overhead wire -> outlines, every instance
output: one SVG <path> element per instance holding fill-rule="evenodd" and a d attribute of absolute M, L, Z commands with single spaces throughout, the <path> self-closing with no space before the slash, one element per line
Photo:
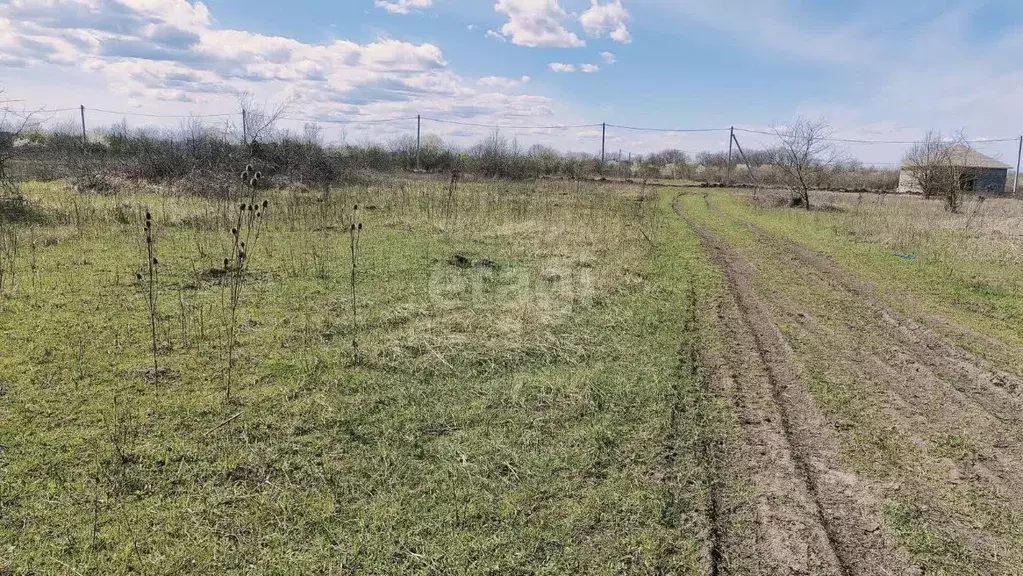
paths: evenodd
<path fill-rule="evenodd" d="M 427 116 L 368 119 L 357 118 L 349 119 L 313 118 L 298 116 L 281 116 L 281 120 L 324 123 L 328 124 L 347 125 L 363 124 L 368 125 L 416 121 L 416 120 L 441 124 L 481 128 L 513 130 L 561 130 L 607 128 L 643 132 L 670 133 L 722 133 L 731 130 L 741 133 L 754 134 L 775 137 L 784 137 L 787 133 L 746 128 L 656 128 L 600 123 L 568 125 L 562 124 L 540 125 L 521 125 L 488 123 L 445 119 Z M 85 111 L 107 114 L 153 118 L 178 119 L 205 118 L 222 118 L 235 116 L 239 112 L 232 112 L 201 114 L 163 114 L 84 107 Z M 921 140 L 876 140 L 827 136 L 821 139 L 828 142 L 863 145 L 911 145 L 925 143 Z M 1018 142 L 1020 137 L 1005 138 L 973 139 L 964 142 L 977 145 Z M 45 108 L 29 112 L 32 115 L 77 111 L 82 107 L 70 107 L 51 109 Z M 2 106 L 0 111 L 25 118 L 21 114 L 7 106 Z M 0 104 L 23 102 L 23 100 L 0 100 Z"/>
<path fill-rule="evenodd" d="M 159 118 L 176 118 L 180 119 L 197 118 L 206 118 L 234 116 L 235 113 L 194 114 L 183 115 L 169 114 L 159 114 L 136 112 L 118 111 L 96 108 L 85 107 L 86 111 L 120 115 Z"/>
<path fill-rule="evenodd" d="M 286 116 L 282 116 L 281 120 L 328 123 L 333 124 L 376 124 L 396 122 L 416 121 L 416 117 L 407 117 L 376 119 L 340 119 L 318 118 L 313 118 Z"/>
<path fill-rule="evenodd" d="M 616 128 L 635 131 L 662 132 L 677 133 L 696 133 L 719 132 L 728 132 L 730 128 L 707 128 L 685 129 L 650 128 L 627 126 L 621 125 L 607 124 L 607 128 Z"/>
<path fill-rule="evenodd" d="M 898 144 L 905 145 L 926 143 L 926 141 L 916 140 L 875 140 L 844 138 L 824 137 L 819 140 L 833 142 L 859 144 Z M 739 132 L 778 137 L 783 137 L 788 134 L 784 132 L 773 132 L 740 128 L 735 128 L 735 132 Z M 967 143 L 975 144 L 992 143 L 1017 142 L 1019 137 L 1011 138 L 985 139 L 966 140 Z"/>
<path fill-rule="evenodd" d="M 510 125 L 494 124 L 478 123 L 463 121 L 447 120 L 423 116 L 422 120 L 431 122 L 472 127 L 479 127 L 501 129 L 536 130 L 551 129 L 569 129 L 592 128 L 602 127 L 602 124 L 566 125 Z"/>

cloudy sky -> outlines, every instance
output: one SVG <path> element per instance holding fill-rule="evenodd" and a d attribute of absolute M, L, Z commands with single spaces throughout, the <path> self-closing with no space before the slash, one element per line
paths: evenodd
<path fill-rule="evenodd" d="M 461 143 L 480 139 L 493 129 L 465 124 L 501 125 L 504 135 L 578 151 L 599 151 L 600 128 L 578 126 L 602 123 L 653 128 L 781 128 L 798 116 L 827 119 L 840 139 L 918 140 L 928 128 L 949 132 L 962 129 L 975 139 L 1012 137 L 1023 132 L 1023 5 L 1019 0 L 865 0 L 841 2 L 798 0 L 187 0 L 0 0 L 0 86 L 9 105 L 63 109 L 85 104 L 90 125 L 110 125 L 124 118 L 132 125 L 174 126 L 182 120 L 157 116 L 202 114 L 210 124 L 232 122 L 240 91 L 263 103 L 290 102 L 286 127 L 299 131 L 306 119 L 320 120 L 328 137 L 356 141 L 385 141 L 414 129 L 416 115 L 463 124 L 424 123 L 424 130 Z M 694 151 L 727 147 L 727 132 L 668 133 L 615 129 L 608 130 L 608 150 L 639 152 L 670 146 Z M 898 161 L 903 146 L 846 144 L 847 155 L 875 163 Z M 979 144 L 981 151 L 1015 162 L 1013 143 Z M 751 148 L 766 143 L 765 136 L 739 133 Z M 53 122 L 74 118 L 74 112 L 57 112 Z M 361 121 L 407 119 L 376 124 Z"/>

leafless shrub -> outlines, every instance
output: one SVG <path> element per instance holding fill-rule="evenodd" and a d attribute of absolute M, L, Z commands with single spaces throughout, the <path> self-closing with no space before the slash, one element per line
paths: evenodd
<path fill-rule="evenodd" d="M 822 120 L 812 121 L 800 118 L 786 131 L 776 130 L 775 132 L 780 142 L 777 164 L 787 185 L 799 194 L 799 203 L 807 210 L 811 210 L 809 192 L 820 185 L 825 181 L 829 167 L 835 163 L 836 159 L 834 150 L 829 138 L 831 131 L 826 122 Z"/>
<path fill-rule="evenodd" d="M 238 103 L 239 109 L 243 116 L 242 137 L 243 144 L 251 148 L 261 142 L 273 141 L 277 136 L 277 124 L 286 113 L 291 103 L 290 101 L 281 102 L 270 108 L 256 104 L 252 95 L 246 92 L 239 96 Z"/>
<path fill-rule="evenodd" d="M 18 110 L 3 106 L 0 110 L 0 196 L 9 197 L 17 195 L 19 191 L 16 178 L 11 172 L 11 162 L 15 155 L 16 149 L 23 144 L 22 139 L 23 135 L 37 127 L 39 123 L 38 111 Z M 0 98 L 4 92 L 0 90 Z"/>
<path fill-rule="evenodd" d="M 962 132 L 958 133 L 951 139 L 944 139 L 940 133 L 928 132 L 924 140 L 914 146 L 905 156 L 904 163 L 906 169 L 922 190 L 925 198 L 940 196 L 944 198 L 946 211 L 957 214 L 961 209 L 964 181 L 968 175 L 966 169 L 967 159 L 972 151 L 969 141 Z"/>
<path fill-rule="evenodd" d="M 904 159 L 904 166 L 920 187 L 925 198 L 940 195 L 947 186 L 948 171 L 946 166 L 951 162 L 949 156 L 951 151 L 949 143 L 945 142 L 939 133 L 928 131 L 923 141 L 914 145 L 906 155 Z"/>

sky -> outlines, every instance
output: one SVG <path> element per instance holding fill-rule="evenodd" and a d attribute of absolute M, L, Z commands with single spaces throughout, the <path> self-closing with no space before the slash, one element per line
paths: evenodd
<path fill-rule="evenodd" d="M 132 126 L 178 127 L 189 114 L 212 126 L 237 124 L 240 93 L 266 108 L 288 103 L 282 127 L 300 133 L 307 122 L 316 121 L 330 142 L 384 142 L 415 133 L 417 115 L 423 116 L 422 132 L 465 146 L 495 131 L 526 146 L 539 142 L 567 151 L 600 153 L 602 123 L 607 123 L 607 154 L 642 153 L 669 147 L 694 152 L 727 148 L 731 126 L 745 148 L 773 145 L 773 137 L 754 133 L 782 130 L 799 117 L 828 122 L 836 139 L 902 142 L 920 139 L 929 130 L 966 133 L 984 153 L 1015 165 L 1018 142 L 987 142 L 1018 137 L 1023 128 L 1023 3 L 1016 0 L 852 0 L 843 2 L 798 0 L 203 0 L 0 0 L 0 100 L 15 100 L 0 105 L 26 110 L 46 108 L 50 123 L 78 121 L 78 107 L 84 104 L 89 126 L 108 126 L 123 120 Z M 907 144 L 835 142 L 841 154 L 873 164 L 897 163 Z M 666 132 L 623 128 L 718 129 L 710 132 Z"/>

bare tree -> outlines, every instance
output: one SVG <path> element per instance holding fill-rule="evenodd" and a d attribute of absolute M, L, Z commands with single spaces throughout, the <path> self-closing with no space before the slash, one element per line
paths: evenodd
<path fill-rule="evenodd" d="M 292 101 L 284 101 L 269 109 L 256 104 L 253 97 L 250 93 L 246 92 L 238 96 L 238 104 L 243 116 L 244 121 L 242 137 L 245 145 L 249 146 L 258 141 L 272 140 L 276 133 L 276 126 L 278 122 L 286 113 Z"/>
<path fill-rule="evenodd" d="M 655 168 L 657 172 L 661 172 L 661 169 L 666 167 L 671 169 L 671 177 L 674 179 L 679 177 L 680 173 L 684 176 L 688 175 L 689 156 L 684 152 L 677 149 L 667 149 L 660 152 L 649 155 L 645 160 L 647 164 Z"/>
<path fill-rule="evenodd" d="M 922 142 L 915 144 L 906 155 L 903 163 L 905 168 L 920 187 L 925 198 L 939 196 L 944 199 L 946 211 L 955 213 L 961 211 L 962 193 L 965 181 L 969 175 L 966 168 L 968 158 L 972 151 L 969 141 L 962 132 L 957 133 L 952 139 L 944 139 L 940 133 L 929 131 Z"/>
<path fill-rule="evenodd" d="M 388 143 L 388 149 L 397 160 L 402 168 L 410 170 L 415 167 L 415 163 L 417 144 L 415 135 L 407 134 L 396 137 Z"/>
<path fill-rule="evenodd" d="M 811 189 L 820 185 L 826 176 L 829 168 L 836 160 L 834 149 L 829 139 L 831 132 L 829 125 L 823 120 L 812 121 L 800 118 L 786 131 L 774 130 L 780 141 L 777 164 L 787 185 L 799 194 L 798 200 L 794 199 L 793 205 L 801 205 L 807 210 L 811 210 L 809 194 Z"/>
<path fill-rule="evenodd" d="M 323 145 L 322 127 L 318 124 L 314 122 L 306 122 L 303 126 L 303 141 L 309 144 L 322 147 Z"/>
<path fill-rule="evenodd" d="M 950 143 L 949 152 L 946 157 L 945 208 L 948 212 L 957 213 L 962 210 L 962 193 L 966 187 L 967 182 L 975 179 L 975 173 L 971 173 L 967 167 L 969 159 L 973 152 L 972 146 L 964 133 L 960 131 L 955 134 Z M 973 190 L 971 182 L 969 190 Z"/>
<path fill-rule="evenodd" d="M 40 125 L 38 118 L 39 111 L 16 111 L 8 107 L 2 107 L 0 111 L 0 196 L 9 197 L 17 195 L 18 187 L 15 179 L 11 173 L 11 162 L 24 134 Z M 0 91 L 1 98 L 4 91 Z"/>
<path fill-rule="evenodd" d="M 948 142 L 944 141 L 940 133 L 928 131 L 923 141 L 915 144 L 905 156 L 903 164 L 905 168 L 920 187 L 924 197 L 929 199 L 933 196 L 942 194 L 947 188 L 946 181 L 948 173 L 947 166 L 949 162 L 950 147 Z"/>

